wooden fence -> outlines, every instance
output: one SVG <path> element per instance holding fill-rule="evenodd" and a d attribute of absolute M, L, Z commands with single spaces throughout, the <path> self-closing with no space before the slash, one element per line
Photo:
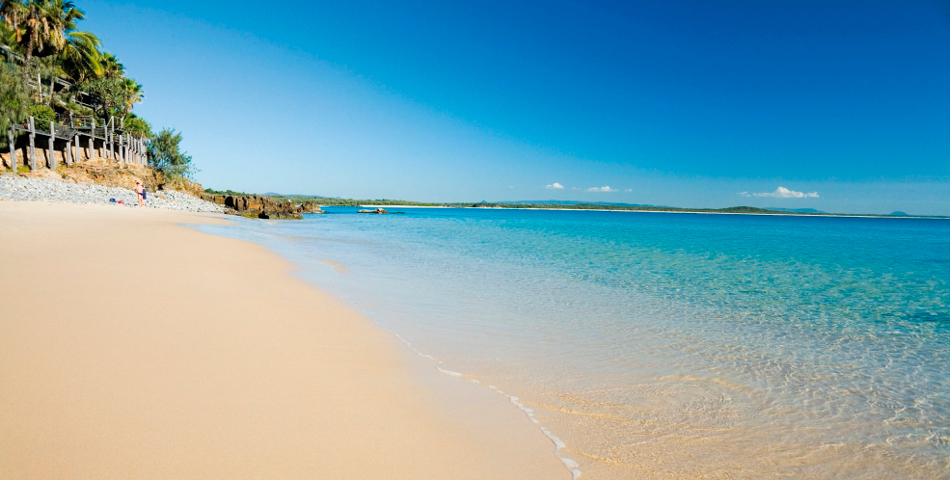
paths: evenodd
<path fill-rule="evenodd" d="M 60 156 L 67 165 L 75 162 L 98 159 L 110 160 L 125 164 L 147 165 L 147 140 L 124 133 L 116 134 L 114 118 L 104 126 L 97 126 L 94 120 L 88 125 L 76 126 L 59 125 L 52 121 L 47 125 L 38 125 L 33 116 L 29 118 L 25 126 L 17 126 L 7 132 L 11 169 L 16 171 L 18 164 L 27 165 L 32 172 L 42 167 L 53 169 L 57 167 L 57 152 L 63 152 Z M 47 153 L 40 166 L 37 157 L 37 146 L 44 146 Z M 17 158 L 17 139 L 22 141 L 25 152 L 21 161 Z"/>

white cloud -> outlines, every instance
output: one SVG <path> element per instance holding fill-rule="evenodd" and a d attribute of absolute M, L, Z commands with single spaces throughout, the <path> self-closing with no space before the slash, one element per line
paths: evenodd
<path fill-rule="evenodd" d="M 544 187 L 547 189 L 564 189 L 564 186 L 559 183 L 555 182 L 553 184 L 547 185 Z"/>
<path fill-rule="evenodd" d="M 758 193 L 750 193 L 746 191 L 740 192 L 737 194 L 743 197 L 767 197 L 788 199 L 789 198 L 819 198 L 819 194 L 816 192 L 812 192 L 808 193 L 790 190 L 780 186 L 774 192 Z"/>
<path fill-rule="evenodd" d="M 592 187 L 587 189 L 588 192 L 614 192 L 618 191 L 616 189 L 612 189 L 608 186 L 604 186 L 602 187 Z"/>
<path fill-rule="evenodd" d="M 630 192 L 634 191 L 630 188 L 628 188 L 623 191 L 625 192 Z"/>

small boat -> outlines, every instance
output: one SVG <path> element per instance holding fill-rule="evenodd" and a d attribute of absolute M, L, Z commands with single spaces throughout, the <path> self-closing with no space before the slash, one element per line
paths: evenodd
<path fill-rule="evenodd" d="M 373 214 L 387 214 L 390 212 L 380 207 L 372 210 L 359 210 L 358 213 Z"/>

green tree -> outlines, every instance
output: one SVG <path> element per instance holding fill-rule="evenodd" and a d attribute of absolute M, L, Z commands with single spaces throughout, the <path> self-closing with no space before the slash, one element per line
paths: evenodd
<path fill-rule="evenodd" d="M 180 184 L 185 179 L 190 179 L 197 170 L 193 165 L 191 156 L 180 150 L 180 143 L 182 139 L 182 134 L 168 128 L 164 128 L 150 140 L 148 148 L 148 159 L 149 165 L 164 173 L 167 183 Z"/>
<path fill-rule="evenodd" d="M 77 24 L 86 15 L 69 0 L 0 0 L 0 61 L 11 64 L 4 67 L 0 89 L 0 101 L 5 102 L 2 126 L 22 122 L 21 113 L 32 108 L 33 116 L 45 122 L 51 115 L 69 116 L 72 123 L 76 116 L 93 117 L 100 125 L 115 117 L 117 128 L 121 122 L 126 132 L 145 138 L 153 137 L 150 124 L 132 113 L 133 107 L 144 100 L 145 94 L 143 86 L 125 75 L 125 68 L 114 55 L 100 51 L 101 42 L 94 34 L 77 30 Z M 190 166 L 190 157 L 184 156 L 188 161 L 175 160 L 167 169 L 171 175 L 188 176 L 194 171 Z M 22 76 L 18 85 L 9 76 L 9 72 L 15 70 Z M 63 86 L 56 81 L 61 78 L 72 78 L 72 86 Z M 80 103 L 93 107 L 91 111 Z M 21 98 L 25 91 L 27 96 L 25 100 Z M 6 135 L 0 127 L 0 136 Z M 8 114 L 9 108 L 17 111 Z"/>
<path fill-rule="evenodd" d="M 107 77 L 103 76 L 80 84 L 79 89 L 97 97 L 99 101 L 94 107 L 97 114 L 102 118 L 107 119 L 111 116 L 117 114 L 118 107 L 122 107 L 126 104 L 127 90 L 125 84 L 124 79 L 120 77 Z"/>
<path fill-rule="evenodd" d="M 19 67 L 12 62 L 0 61 L 0 144 L 7 145 L 7 133 L 15 126 L 26 120 L 31 102 L 29 89 L 23 82 Z"/>

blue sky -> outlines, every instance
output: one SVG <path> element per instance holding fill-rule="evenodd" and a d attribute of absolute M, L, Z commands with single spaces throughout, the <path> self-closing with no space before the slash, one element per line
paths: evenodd
<path fill-rule="evenodd" d="M 353 197 L 445 201 L 565 199 L 706 207 L 756 205 L 847 212 L 950 214 L 950 1 L 812 1 L 490 2 L 316 2 L 282 8 L 247 2 L 138 1 L 134 3 L 81 0 L 88 19 L 80 25 L 98 34 L 146 90 L 146 101 L 135 109 L 155 125 L 178 128 L 185 136 L 184 146 L 201 169 L 196 179 L 211 188 Z"/>

